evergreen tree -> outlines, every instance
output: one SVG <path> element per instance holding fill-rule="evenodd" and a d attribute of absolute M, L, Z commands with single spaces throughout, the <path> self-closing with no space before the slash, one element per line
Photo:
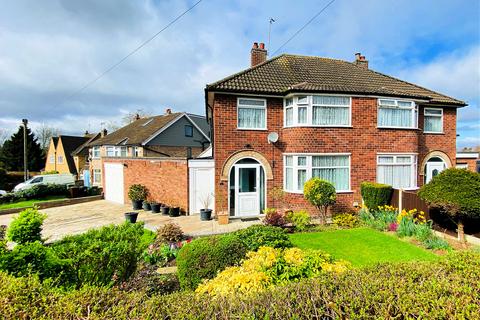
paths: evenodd
<path fill-rule="evenodd" d="M 4 167 L 7 171 L 23 171 L 24 167 L 23 162 L 23 128 L 21 125 L 17 132 L 12 135 L 9 139 L 5 141 L 0 151 L 0 162 L 3 163 Z M 27 126 L 27 163 L 29 171 L 38 171 L 44 167 L 45 161 L 42 150 L 35 136 Z"/>

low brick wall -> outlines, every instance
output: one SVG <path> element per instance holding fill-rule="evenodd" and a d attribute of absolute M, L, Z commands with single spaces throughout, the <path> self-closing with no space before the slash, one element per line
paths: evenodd
<path fill-rule="evenodd" d="M 81 203 L 95 201 L 103 199 L 103 195 L 96 195 L 98 196 L 93 196 L 77 198 L 71 198 L 58 200 L 54 200 L 46 202 L 34 203 L 34 205 L 41 209 L 51 208 L 55 207 L 66 206 Z M 19 212 L 31 207 L 30 205 L 29 207 L 25 207 L 0 210 L 0 215 L 15 213 Z"/>
<path fill-rule="evenodd" d="M 188 212 L 189 187 L 188 182 L 188 163 L 187 159 L 175 158 L 162 158 L 114 159 L 111 158 L 104 160 L 104 163 L 124 163 L 124 195 L 125 203 L 129 203 L 128 193 L 129 187 L 133 184 L 141 184 L 147 187 L 149 191 L 149 200 L 172 205 L 179 206 L 183 212 Z"/>

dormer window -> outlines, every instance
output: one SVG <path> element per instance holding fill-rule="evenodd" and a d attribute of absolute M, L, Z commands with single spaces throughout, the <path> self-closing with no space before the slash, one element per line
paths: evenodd
<path fill-rule="evenodd" d="M 396 128 L 417 129 L 417 107 L 413 101 L 398 100 L 388 99 L 379 99 L 378 112 L 378 128 Z"/>
<path fill-rule="evenodd" d="M 309 96 L 305 95 L 300 95 L 285 99 L 285 119 L 284 123 L 285 127 L 305 126 L 320 127 L 346 127 L 351 126 L 351 101 L 350 97 L 344 96 L 316 95 Z"/>

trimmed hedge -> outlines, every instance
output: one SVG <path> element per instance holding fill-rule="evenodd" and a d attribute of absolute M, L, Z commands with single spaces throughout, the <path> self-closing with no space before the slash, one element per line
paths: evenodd
<path fill-rule="evenodd" d="M 293 246 L 287 233 L 282 228 L 273 226 L 258 225 L 254 225 L 244 229 L 234 232 L 238 237 L 245 245 L 249 251 L 254 251 L 258 250 L 262 246 L 267 246 L 275 248 L 288 248 Z"/>
<path fill-rule="evenodd" d="M 329 316 L 334 319 L 410 318 L 441 319 L 480 319 L 480 254 L 471 252 L 463 252 L 451 255 L 434 263 L 419 262 L 380 265 L 369 268 L 351 270 L 341 275 L 327 274 L 320 278 L 287 285 L 249 297 L 244 295 L 213 299 L 187 292 L 181 292 L 164 296 L 154 296 L 150 298 L 143 292 L 126 293 L 117 289 L 86 287 L 79 290 L 67 292 L 52 288 L 48 283 L 42 283 L 34 278 L 14 278 L 0 272 L 0 313 L 4 319 L 28 318 L 33 319 L 223 319 L 319 319 L 323 316 Z"/>
<path fill-rule="evenodd" d="M 388 205 L 390 202 L 393 190 L 391 186 L 384 184 L 377 183 L 371 182 L 361 182 L 361 195 L 363 200 L 368 209 L 376 210 L 380 206 Z"/>
<path fill-rule="evenodd" d="M 179 252 L 176 260 L 177 266 L 177 273 L 181 287 L 184 289 L 189 289 L 194 290 L 203 279 L 210 279 L 216 276 L 218 272 L 229 266 L 239 263 L 245 256 L 247 251 L 246 247 L 239 237 L 234 234 L 226 234 L 228 235 L 206 237 L 197 239 L 188 244 L 183 246 Z"/>

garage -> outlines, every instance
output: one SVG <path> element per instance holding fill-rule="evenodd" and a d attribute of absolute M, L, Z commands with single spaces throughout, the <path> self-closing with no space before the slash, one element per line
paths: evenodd
<path fill-rule="evenodd" d="M 210 202 L 209 209 L 214 210 L 214 179 L 215 175 L 214 168 L 214 159 L 196 159 L 194 160 L 189 160 L 188 166 L 189 166 L 189 191 L 190 198 L 189 211 L 190 215 L 199 214 L 200 209 L 204 209 L 204 199 L 208 197 L 210 198 Z"/>
<path fill-rule="evenodd" d="M 104 163 L 104 176 L 105 180 L 104 187 L 104 196 L 106 200 L 121 204 L 124 204 L 124 175 L 123 171 L 124 167 L 122 163 Z"/>

